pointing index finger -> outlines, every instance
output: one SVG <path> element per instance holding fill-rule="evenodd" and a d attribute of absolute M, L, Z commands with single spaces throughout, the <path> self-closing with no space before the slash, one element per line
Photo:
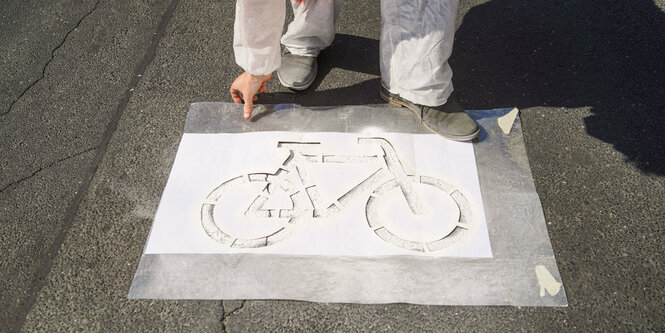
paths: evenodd
<path fill-rule="evenodd" d="M 246 94 L 248 95 L 243 95 L 245 104 L 244 107 L 244 111 L 243 115 L 245 119 L 249 119 L 251 116 L 253 109 L 253 105 L 254 95 L 252 94 Z"/>

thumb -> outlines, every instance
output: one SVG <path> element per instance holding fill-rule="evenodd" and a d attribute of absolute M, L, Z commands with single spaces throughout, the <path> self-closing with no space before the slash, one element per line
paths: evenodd
<path fill-rule="evenodd" d="M 244 108 L 244 113 L 243 115 L 245 119 L 249 119 L 251 116 L 253 109 L 253 96 L 247 96 L 247 98 L 244 98 L 244 103 L 245 101 Z"/>

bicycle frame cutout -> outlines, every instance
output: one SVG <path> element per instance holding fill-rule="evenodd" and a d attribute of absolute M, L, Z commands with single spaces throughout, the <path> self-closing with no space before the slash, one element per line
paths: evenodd
<path fill-rule="evenodd" d="M 289 150 L 289 155 L 275 173 L 250 173 L 227 180 L 210 192 L 201 207 L 201 222 L 206 233 L 215 241 L 231 248 L 261 248 L 280 242 L 293 233 L 294 227 L 306 219 L 313 219 L 333 216 L 360 196 L 371 190 L 365 206 L 367 224 L 380 239 L 394 246 L 411 251 L 424 252 L 437 251 L 448 247 L 467 237 L 473 228 L 473 221 L 468 201 L 464 195 L 445 181 L 433 177 L 411 175 L 407 174 L 392 144 L 383 137 L 358 138 L 358 144 L 379 146 L 382 153 L 374 155 L 338 155 L 308 152 L 308 148 L 317 147 L 321 142 L 278 142 L 277 147 Z M 378 208 L 383 196 L 388 192 L 399 188 L 413 214 L 418 215 L 423 212 L 423 204 L 413 187 L 421 184 L 431 186 L 449 195 L 455 203 L 459 212 L 458 218 L 451 232 L 437 239 L 428 241 L 417 241 L 400 238 L 388 229 L 379 219 Z M 247 217 L 256 219 L 281 220 L 288 219 L 287 223 L 276 231 L 262 237 L 250 238 L 237 237 L 222 229 L 224 221 L 215 221 L 214 210 L 229 190 L 238 185 L 254 182 L 266 183 L 243 214 Z M 377 169 L 368 177 L 332 203 L 328 205 L 319 196 L 318 185 L 312 182 L 309 172 L 310 165 L 317 165 L 326 163 L 374 164 Z M 274 208 L 263 208 L 276 190 L 281 190 L 288 194 L 292 207 Z"/>

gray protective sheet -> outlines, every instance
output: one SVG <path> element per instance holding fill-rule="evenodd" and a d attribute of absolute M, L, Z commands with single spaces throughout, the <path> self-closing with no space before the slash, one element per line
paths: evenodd
<path fill-rule="evenodd" d="M 473 145 L 493 258 L 439 258 L 408 256 L 352 257 L 302 256 L 248 253 L 244 254 L 144 254 L 141 259 L 128 298 L 189 299 L 285 299 L 326 302 L 371 303 L 405 303 L 443 305 L 484 305 L 567 306 L 567 301 L 549 239 L 540 201 L 533 183 L 518 116 L 509 134 L 504 134 L 497 123 L 498 118 L 508 113 L 511 109 L 467 111 L 481 125 L 481 133 Z M 414 115 L 402 108 L 379 108 L 358 106 L 309 108 L 293 105 L 259 106 L 251 122 L 243 120 L 241 106 L 224 103 L 194 103 L 190 108 L 185 129 L 185 133 L 239 133 L 263 131 L 330 132 L 358 133 L 369 127 L 397 133 L 428 133 Z"/>

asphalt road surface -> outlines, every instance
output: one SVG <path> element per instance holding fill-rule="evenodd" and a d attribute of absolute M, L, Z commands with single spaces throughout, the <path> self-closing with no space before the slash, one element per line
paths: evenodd
<path fill-rule="evenodd" d="M 283 330 L 346 331 L 515 331 L 585 330 L 665 331 L 665 227 L 665 0 L 604 1 L 500 0 L 462 1 L 453 56 L 454 83 L 462 103 L 469 109 L 519 107 L 531 166 L 569 303 L 567 308 L 476 307 L 322 304 L 285 301 L 131 301 L 125 299 L 178 145 L 189 103 L 201 101 L 231 101 L 227 87 L 241 71 L 234 63 L 232 48 L 233 2 L 193 0 L 147 1 L 57 0 L 47 1 L 3 0 L 0 4 L 0 185 L 0 331 L 242 331 Z M 380 21 L 378 1 L 347 1 L 340 19 L 335 44 L 320 55 L 320 74 L 313 87 L 302 94 L 289 93 L 274 78 L 260 103 L 295 103 L 305 105 L 384 105 L 379 98 L 378 44 Z"/>

